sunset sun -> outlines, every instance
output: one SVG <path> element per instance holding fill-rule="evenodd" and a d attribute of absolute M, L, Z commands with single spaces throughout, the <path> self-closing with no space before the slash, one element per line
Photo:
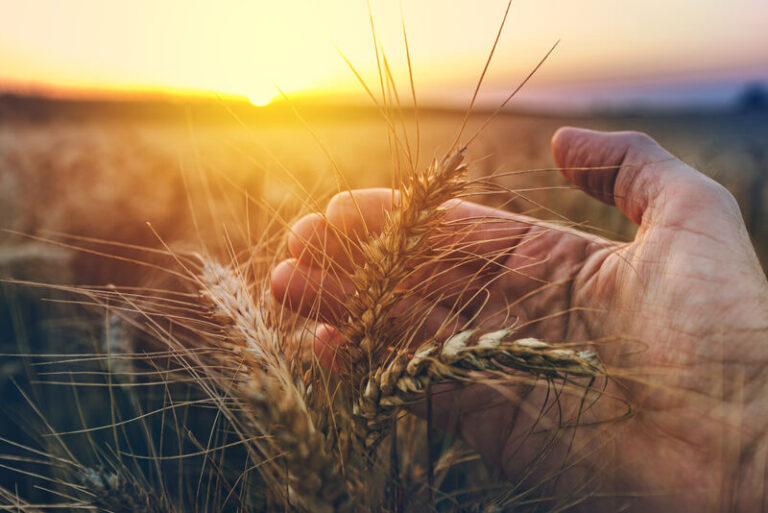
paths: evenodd
<path fill-rule="evenodd" d="M 274 99 L 275 95 L 269 92 L 263 91 L 258 92 L 248 96 L 248 99 L 251 104 L 256 107 L 263 107 L 269 105 L 272 101 Z"/>

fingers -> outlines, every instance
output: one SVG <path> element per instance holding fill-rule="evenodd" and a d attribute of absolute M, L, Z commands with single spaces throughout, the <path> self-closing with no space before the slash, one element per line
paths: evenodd
<path fill-rule="evenodd" d="M 330 202 L 324 214 L 309 214 L 295 223 L 290 232 L 288 246 L 291 256 L 302 263 L 320 266 L 334 265 L 341 269 L 349 271 L 362 261 L 359 243 L 369 235 L 381 232 L 386 222 L 386 216 L 399 195 L 389 189 L 366 189 L 336 195 Z M 452 251 L 457 255 L 473 255 L 475 262 L 479 265 L 513 246 L 531 227 L 532 219 L 465 201 L 455 200 L 446 204 L 445 228 L 436 232 L 429 244 L 434 248 L 439 248 L 441 256 L 445 256 Z"/>
<path fill-rule="evenodd" d="M 336 372 L 343 368 L 341 360 L 342 354 L 338 349 L 344 344 L 344 338 L 333 326 L 326 324 L 319 324 L 315 331 L 314 352 L 320 363 L 326 368 Z"/>
<path fill-rule="evenodd" d="M 271 276 L 272 294 L 281 306 L 307 317 L 313 317 L 326 323 L 338 325 L 345 320 L 346 312 L 345 303 L 350 295 L 354 293 L 355 287 L 348 277 L 332 273 L 325 269 L 301 264 L 298 260 L 293 259 L 281 262 L 273 271 Z M 400 342 L 404 341 L 404 337 L 413 338 L 415 343 L 437 336 L 443 331 L 451 333 L 464 323 L 465 319 L 433 301 L 429 300 L 417 295 L 407 294 L 400 300 L 391 313 L 392 325 L 391 335 Z"/>
<path fill-rule="evenodd" d="M 355 249 L 354 245 L 350 243 L 349 238 L 340 232 L 337 228 L 330 224 L 325 216 L 319 213 L 311 213 L 298 220 L 290 229 L 288 241 L 288 248 L 290 256 L 302 264 L 320 267 L 329 267 L 334 266 L 340 269 L 350 269 L 354 258 L 353 253 Z"/>
<path fill-rule="evenodd" d="M 552 140 L 552 149 L 555 162 L 569 181 L 590 195 L 617 207 L 631 220 L 639 225 L 652 219 L 659 220 L 669 216 L 689 216 L 711 209 L 712 205 L 732 207 L 734 202 L 726 190 L 715 182 L 678 160 L 647 135 L 635 132 L 618 132 L 608 133 L 569 127 L 563 127 L 555 133 Z"/>
<path fill-rule="evenodd" d="M 446 212 L 443 222 L 428 240 L 433 249 L 427 257 L 411 266 L 413 270 L 401 287 L 408 290 L 407 297 L 395 310 L 423 318 L 431 333 L 436 332 L 451 313 L 458 322 L 465 316 L 479 322 L 504 321 L 512 318 L 533 319 L 544 316 L 542 312 L 565 311 L 569 305 L 559 303 L 561 290 L 590 253 L 611 243 L 568 228 L 461 200 L 452 200 L 444 205 Z M 273 294 L 285 308 L 337 325 L 344 320 L 345 303 L 354 291 L 350 276 L 354 266 L 362 261 L 355 239 L 380 231 L 385 223 L 387 210 L 391 209 L 393 194 L 389 189 L 370 189 L 335 196 L 324 214 L 310 214 L 295 224 L 290 234 L 289 247 L 293 259 L 280 264 L 272 274 Z M 530 299 L 513 307 L 514 300 L 530 294 Z"/>
<path fill-rule="evenodd" d="M 341 269 L 351 270 L 354 264 L 360 261 L 359 241 L 367 238 L 368 234 L 380 232 L 385 224 L 387 214 L 399 195 L 390 189 L 366 189 L 339 193 L 331 199 L 324 214 L 315 213 L 307 215 L 294 224 L 289 235 L 288 248 L 291 256 L 302 263 L 320 266 L 333 265 Z"/>
<path fill-rule="evenodd" d="M 411 263 L 412 271 L 402 285 L 413 293 L 445 305 L 458 304 L 469 306 L 468 300 L 484 301 L 485 295 L 477 295 L 478 291 L 496 275 L 508 268 L 509 257 L 522 242 L 536 220 L 465 201 L 453 200 L 444 205 L 446 211 L 443 223 L 428 240 L 432 250 L 429 257 Z M 355 266 L 364 263 L 358 241 L 383 230 L 387 213 L 392 207 L 393 195 L 390 189 L 369 189 L 338 195 L 332 199 L 324 215 L 312 213 L 298 221 L 292 229 L 288 244 L 291 255 L 299 264 L 324 269 L 338 277 L 351 274 Z M 339 288 L 338 293 L 342 296 L 347 292 Z M 299 293 L 295 285 L 290 292 Z M 527 260 L 520 265 L 527 266 L 531 263 Z M 362 217 L 360 211 L 371 214 Z M 309 304 L 305 298 L 302 303 Z"/>
<path fill-rule="evenodd" d="M 343 317 L 345 299 L 356 290 L 348 277 L 332 272 L 328 269 L 309 265 L 304 265 L 294 258 L 282 262 L 275 267 L 271 274 L 271 282 L 272 294 L 281 306 L 305 316 L 310 317 L 316 316 L 320 319 L 329 322 L 335 322 Z"/>
<path fill-rule="evenodd" d="M 358 238 L 367 234 L 380 232 L 386 221 L 387 214 L 399 197 L 399 192 L 386 188 L 372 188 L 352 191 L 345 191 L 337 194 L 330 200 L 326 210 L 327 219 L 330 224 L 337 227 L 348 236 Z"/>

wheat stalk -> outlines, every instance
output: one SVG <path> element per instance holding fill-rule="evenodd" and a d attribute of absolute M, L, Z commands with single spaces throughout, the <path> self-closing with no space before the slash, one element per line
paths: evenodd
<path fill-rule="evenodd" d="M 356 421 L 355 426 L 357 435 L 369 452 L 373 452 L 380 441 L 386 436 L 392 416 L 421 397 L 429 385 L 447 382 L 477 381 L 470 376 L 471 372 L 498 371 L 507 373 L 511 370 L 522 371 L 552 379 L 566 379 L 568 375 L 592 378 L 606 373 L 594 352 L 559 348 L 534 338 L 515 339 L 513 330 L 509 328 L 486 333 L 475 329 L 460 332 L 450 337 L 441 345 L 434 342 L 425 343 L 410 357 L 406 349 L 400 349 L 387 363 L 376 370 L 366 383 L 353 408 Z"/>
<path fill-rule="evenodd" d="M 42 513 L 42 510 L 20 497 L 18 493 L 7 489 L 0 485 L 0 511 L 11 511 L 19 513 Z M 69 505 L 65 503 L 65 507 Z"/>

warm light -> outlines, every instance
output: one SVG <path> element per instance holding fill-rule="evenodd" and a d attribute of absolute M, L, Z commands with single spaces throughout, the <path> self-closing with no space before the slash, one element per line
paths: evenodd
<path fill-rule="evenodd" d="M 467 10 L 464 2 L 429 0 L 414 2 L 327 0 L 217 0 L 137 0 L 130 2 L 26 0 L 22 2 L 4 2 L 0 22 L 0 90 L 4 83 L 57 86 L 65 89 L 172 92 L 189 91 L 248 98 L 255 107 L 269 104 L 283 92 L 290 97 L 299 94 L 367 97 L 355 74 L 361 75 L 371 92 L 380 97 L 390 85 L 377 74 L 386 67 L 393 74 L 403 102 L 410 88 L 408 61 L 412 64 L 414 83 L 422 101 L 456 94 L 466 102 L 479 77 L 508 0 L 486 0 L 480 7 Z M 768 76 L 764 48 L 768 11 L 763 0 L 732 0 L 728 2 L 703 2 L 695 0 L 636 0 L 625 2 L 540 0 L 514 3 L 481 91 L 507 93 L 532 69 L 557 39 L 563 42 L 523 93 L 547 84 L 570 84 L 595 80 L 634 80 L 640 77 L 733 75 Z M 406 59 L 402 24 L 407 26 L 410 61 Z M 371 14 L 375 24 L 376 43 L 372 37 Z"/>
<path fill-rule="evenodd" d="M 274 95 L 270 95 L 268 94 L 260 94 L 249 96 L 248 98 L 251 104 L 256 107 L 262 107 L 266 106 L 274 99 Z"/>

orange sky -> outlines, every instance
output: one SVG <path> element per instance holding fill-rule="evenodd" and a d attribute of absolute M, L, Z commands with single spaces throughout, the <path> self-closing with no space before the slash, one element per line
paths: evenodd
<path fill-rule="evenodd" d="M 354 78 L 335 48 L 341 49 L 372 85 L 378 85 L 366 2 L 358 0 L 236 0 L 204 1 L 26 0 L 22 2 L 6 2 L 0 20 L 0 81 L 17 86 L 54 86 L 77 90 L 85 89 L 170 91 L 182 89 L 242 95 L 264 104 L 276 94 L 275 83 L 288 93 L 346 94 L 359 90 Z M 577 0 L 516 0 L 488 78 L 488 92 L 512 88 L 558 38 L 562 41 L 556 53 L 531 84 L 532 89 L 594 81 L 618 82 L 656 77 L 691 77 L 734 76 L 746 79 L 768 77 L 768 4 L 763 0 Z M 443 0 L 402 0 L 402 11 L 407 26 L 418 91 L 428 99 L 458 91 L 469 92 L 478 76 L 506 6 L 506 0 L 449 1 Z M 398 1 L 371 1 L 376 28 L 399 82 L 405 90 L 407 77 Z"/>

